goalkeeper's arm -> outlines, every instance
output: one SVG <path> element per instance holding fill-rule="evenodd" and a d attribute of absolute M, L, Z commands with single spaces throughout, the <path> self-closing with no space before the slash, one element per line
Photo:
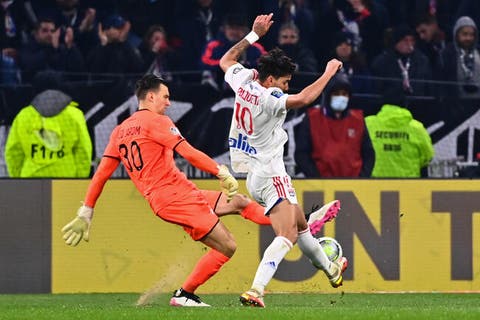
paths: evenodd
<path fill-rule="evenodd" d="M 97 200 L 101 193 L 106 182 L 118 166 L 120 160 L 108 157 L 103 157 L 89 185 L 84 203 L 77 211 L 77 216 L 70 222 L 62 228 L 63 237 L 67 245 L 76 246 L 82 239 L 88 242 L 91 222 L 93 217 L 93 209 Z"/>
<path fill-rule="evenodd" d="M 218 177 L 221 181 L 221 186 L 222 190 L 227 196 L 227 201 L 230 201 L 237 192 L 238 190 L 238 183 L 234 177 L 230 173 L 227 167 L 223 165 L 218 165 L 214 160 L 204 153 L 190 145 L 185 139 L 176 146 L 175 151 L 177 152 L 194 166 L 199 169 L 203 171 L 208 172 Z"/>

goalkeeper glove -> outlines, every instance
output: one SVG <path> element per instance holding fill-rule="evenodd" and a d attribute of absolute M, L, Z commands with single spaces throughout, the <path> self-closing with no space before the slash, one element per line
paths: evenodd
<path fill-rule="evenodd" d="M 222 191 L 227 195 L 227 202 L 229 202 L 237 192 L 238 190 L 238 183 L 234 177 L 231 174 L 228 169 L 225 165 L 220 165 L 219 167 L 219 171 L 217 175 L 217 177 L 222 181 L 220 182 Z"/>
<path fill-rule="evenodd" d="M 63 238 L 67 245 L 75 246 L 79 243 L 81 239 L 88 241 L 89 239 L 89 234 L 90 226 L 93 215 L 93 208 L 83 205 L 77 210 L 77 217 L 70 222 L 62 228 Z"/>

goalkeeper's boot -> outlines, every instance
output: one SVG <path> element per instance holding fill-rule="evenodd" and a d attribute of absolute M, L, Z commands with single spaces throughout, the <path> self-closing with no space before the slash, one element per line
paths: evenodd
<path fill-rule="evenodd" d="M 263 297 L 258 291 L 254 289 L 250 289 L 244 293 L 240 296 L 240 301 L 242 305 L 247 306 L 265 308 L 265 303 L 264 305 Z"/>
<path fill-rule="evenodd" d="M 308 226 L 309 224 L 311 234 L 314 235 L 319 232 L 326 222 L 333 220 L 337 215 L 341 208 L 340 200 L 335 200 L 328 203 L 323 206 L 319 209 L 312 212 L 308 215 Z"/>
<path fill-rule="evenodd" d="M 211 306 L 201 301 L 201 299 L 196 295 L 192 293 L 186 291 L 181 288 L 174 292 L 172 297 L 170 300 L 170 306 L 187 307 L 209 307 Z"/>
<path fill-rule="evenodd" d="M 348 264 L 348 260 L 344 257 L 341 257 L 335 261 L 331 263 L 330 271 L 324 270 L 326 274 L 332 287 L 335 288 L 342 286 L 343 282 L 343 274 L 344 272 L 347 268 Z"/>

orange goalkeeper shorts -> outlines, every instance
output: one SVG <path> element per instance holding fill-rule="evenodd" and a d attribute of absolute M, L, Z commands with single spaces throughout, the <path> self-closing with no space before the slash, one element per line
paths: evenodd
<path fill-rule="evenodd" d="M 201 193 L 203 194 L 211 208 L 215 211 L 219 200 L 222 193 L 221 191 L 203 190 L 202 188 Z"/>
<path fill-rule="evenodd" d="M 208 234 L 215 226 L 219 221 L 219 219 L 203 194 L 200 190 L 193 190 L 180 199 L 174 201 L 169 204 L 159 212 L 157 214 L 160 218 L 168 222 L 182 226 L 183 228 L 191 237 L 195 241 L 200 240 Z M 218 192 L 215 193 L 219 196 Z"/>

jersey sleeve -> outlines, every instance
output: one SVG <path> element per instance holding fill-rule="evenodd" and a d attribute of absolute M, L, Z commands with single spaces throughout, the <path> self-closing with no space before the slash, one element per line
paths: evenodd
<path fill-rule="evenodd" d="M 150 128 L 150 133 L 153 139 L 164 146 L 173 150 L 180 142 L 184 140 L 184 139 L 179 130 L 168 116 L 160 116 L 157 120 L 159 121 L 152 122 L 152 126 L 154 126 Z"/>
<path fill-rule="evenodd" d="M 265 110 L 275 116 L 283 114 L 287 112 L 286 107 L 286 102 L 288 95 L 284 93 L 281 89 L 275 87 L 271 87 L 266 90 L 264 94 L 262 94 L 261 100 L 261 104 L 268 106 Z"/>
<path fill-rule="evenodd" d="M 248 69 L 239 63 L 236 63 L 228 68 L 226 72 L 224 77 L 225 81 L 229 84 L 232 90 L 236 92 L 241 85 L 247 82 L 252 80 L 256 80 L 258 72 L 254 69 Z"/>

